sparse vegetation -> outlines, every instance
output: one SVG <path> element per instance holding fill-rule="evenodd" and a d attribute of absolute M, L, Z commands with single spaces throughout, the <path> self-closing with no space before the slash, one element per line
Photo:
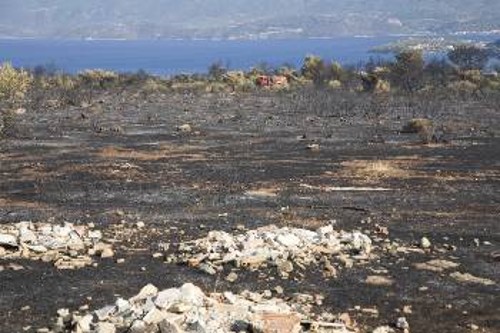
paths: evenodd
<path fill-rule="evenodd" d="M 307 56 L 299 70 L 288 64 L 276 69 L 264 63 L 248 71 L 230 71 L 220 61 L 211 65 L 206 74 L 185 74 L 168 77 L 153 76 L 143 71 L 123 74 L 104 70 L 88 70 L 75 75 L 66 74 L 52 67 L 38 67 L 31 72 L 15 69 L 7 64 L 2 66 L 2 121 L 12 123 L 14 107 L 24 106 L 28 112 L 37 111 L 47 111 L 66 106 L 100 108 L 99 104 L 111 94 L 132 91 L 145 100 L 170 93 L 182 93 L 187 97 L 206 93 L 214 94 L 253 93 L 261 89 L 286 90 L 298 99 L 290 108 L 291 113 L 300 105 L 312 114 L 333 114 L 342 118 L 358 111 L 370 117 L 377 117 L 388 110 L 398 110 L 404 122 L 418 117 L 439 123 L 435 116 L 443 109 L 459 100 L 482 100 L 496 107 L 500 98 L 500 78 L 496 75 L 488 75 L 477 69 L 466 69 L 444 60 L 436 59 L 426 62 L 419 51 L 406 51 L 397 55 L 393 61 L 372 59 L 365 64 L 354 67 L 344 67 L 334 61 L 323 59 L 317 56 Z M 420 135 L 420 143 L 436 142 L 435 126 L 413 123 L 411 132 Z"/>
<path fill-rule="evenodd" d="M 10 130 L 14 123 L 15 113 L 15 109 L 21 107 L 32 81 L 32 77 L 28 72 L 21 69 L 16 69 L 9 63 L 5 63 L 0 66 L 0 136 L 5 135 Z"/>
<path fill-rule="evenodd" d="M 18 113 L 13 132 L 21 135 L 1 141 L 0 212 L 7 222 L 27 216 L 57 224 L 58 219 L 97 224 L 106 238 L 113 241 L 113 252 L 95 260 L 96 265 L 70 274 L 59 273 L 42 285 L 37 283 L 51 268 L 21 260 L 27 270 L 16 273 L 5 265 L 7 299 L 17 300 L 13 307 L 6 303 L 3 319 L 9 332 L 20 332 L 26 324 L 36 328 L 47 325 L 47 314 L 74 304 L 58 302 L 65 296 L 80 300 L 82 293 L 95 297 L 101 293 L 127 295 L 127 289 L 151 276 L 169 284 L 184 279 L 210 281 L 191 268 L 196 267 L 224 283 L 247 283 L 250 288 L 265 290 L 273 280 L 284 287 L 279 293 L 296 293 L 298 284 L 324 288 L 327 293 L 356 293 L 349 297 L 353 304 L 402 304 L 398 293 L 382 293 L 374 298 L 369 288 L 408 284 L 411 293 L 428 282 L 429 276 L 411 272 L 415 264 L 429 261 L 421 256 L 456 255 L 442 240 L 445 234 L 453 244 L 468 246 L 476 232 L 484 241 L 484 229 L 495 226 L 495 193 L 491 186 L 498 177 L 497 159 L 500 94 L 498 77 L 476 70 L 464 70 L 442 61 L 422 62 L 418 54 L 405 54 L 392 61 L 374 61 L 355 67 L 344 67 L 330 60 L 309 59 L 301 72 L 291 65 L 276 69 L 261 65 L 249 71 L 231 71 L 216 66 L 207 74 L 160 77 L 141 72 L 125 74 L 94 70 L 75 75 L 40 68 L 30 73 L 7 66 L 5 72 L 25 84 L 6 84 L 3 100 L 27 111 Z M 374 239 L 373 258 L 355 251 L 341 259 L 334 250 L 329 256 L 323 247 L 309 275 L 295 260 L 270 262 L 258 272 L 249 272 L 241 266 L 215 268 L 209 260 L 176 270 L 176 260 L 190 251 L 191 242 L 214 230 L 227 231 L 236 237 L 254 229 L 252 225 L 273 226 L 327 227 L 333 230 L 361 230 Z M 454 277 L 442 274 L 447 288 L 432 288 L 433 294 L 462 311 L 461 303 L 470 293 L 460 287 L 462 297 L 447 299 Z M 331 279 L 348 273 L 347 268 L 355 264 L 359 287 L 345 289 Z M 28 285 L 43 303 L 42 307 L 18 297 Z M 475 290 L 484 309 L 495 304 L 484 286 Z M 428 304 L 428 293 L 410 297 L 415 311 Z M 27 305 L 34 307 L 26 320 L 9 312 Z M 384 265 L 400 255 L 408 275 L 400 276 L 402 265 Z M 374 325 L 385 319 L 357 313 L 356 320 L 373 320 Z M 107 289 L 90 290 L 87 285 L 105 280 Z M 470 269 L 479 273 L 485 264 L 482 260 Z M 110 270 L 120 273 L 108 282 Z M 25 250 L 8 248 L 23 257 Z M 408 238 L 401 232 L 412 225 Z M 413 327 L 422 327 L 412 316 Z M 187 242 L 182 254 L 179 242 Z M 468 234 L 466 243 L 457 240 Z M 491 273 L 476 275 L 492 278 Z"/>

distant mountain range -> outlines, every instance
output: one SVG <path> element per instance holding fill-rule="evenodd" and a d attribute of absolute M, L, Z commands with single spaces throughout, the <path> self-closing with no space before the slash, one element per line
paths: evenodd
<path fill-rule="evenodd" d="M 370 35 L 453 33 L 463 31 L 500 31 L 500 0 L 287 0 L 140 0 L 0 0 L 0 37 L 69 38 L 108 38 L 141 39 L 164 38 L 209 38 L 232 39 L 331 37 L 337 36 Z"/>

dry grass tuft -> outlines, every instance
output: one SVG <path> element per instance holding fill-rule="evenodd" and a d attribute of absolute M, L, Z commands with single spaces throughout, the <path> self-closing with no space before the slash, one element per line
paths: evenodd
<path fill-rule="evenodd" d="M 138 150 L 116 147 L 112 146 L 101 149 L 97 154 L 99 157 L 109 159 L 120 159 L 146 161 L 154 161 L 169 158 L 176 158 L 184 160 L 197 161 L 202 161 L 207 159 L 205 155 L 195 151 L 198 147 L 188 146 L 173 147 L 166 145 L 162 145 L 158 149 L 152 150 Z"/>
<path fill-rule="evenodd" d="M 344 173 L 347 175 L 359 178 L 371 179 L 388 178 L 408 178 L 414 175 L 414 172 L 406 168 L 403 168 L 403 164 L 407 163 L 407 161 L 393 160 L 379 160 L 373 161 L 357 160 L 341 163 L 344 168 Z"/>

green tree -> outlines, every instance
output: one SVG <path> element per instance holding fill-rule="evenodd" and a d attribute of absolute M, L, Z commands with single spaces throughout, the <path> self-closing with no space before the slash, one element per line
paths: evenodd
<path fill-rule="evenodd" d="M 328 77 L 328 70 L 326 65 L 324 61 L 320 57 L 312 55 L 308 55 L 304 60 L 303 65 L 301 69 L 302 76 L 307 79 L 312 80 L 315 85 L 323 85 Z"/>
<path fill-rule="evenodd" d="M 423 75 L 425 62 L 424 61 L 422 51 L 409 50 L 411 51 L 404 51 L 396 55 L 396 59 L 392 69 L 392 80 L 395 85 L 408 92 L 413 92 L 421 86 L 423 79 Z"/>

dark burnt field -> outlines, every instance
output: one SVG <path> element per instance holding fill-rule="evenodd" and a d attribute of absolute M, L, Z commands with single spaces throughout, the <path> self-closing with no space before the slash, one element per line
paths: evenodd
<path fill-rule="evenodd" d="M 66 271 L 40 261 L 16 260 L 24 269 L 0 271 L 0 332 L 33 332 L 42 327 L 49 327 L 59 308 L 79 309 L 83 304 L 95 309 L 113 302 L 117 295 L 131 296 L 149 282 L 161 289 L 192 282 L 209 291 L 265 290 L 281 285 L 286 293 L 323 293 L 326 301 L 315 311 L 348 312 L 362 330 L 393 323 L 406 305 L 412 308 L 406 315 L 412 332 L 500 332 L 500 116 L 498 100 L 490 96 L 445 98 L 422 96 L 408 98 L 314 91 L 219 94 L 191 93 L 141 94 L 131 90 L 102 92 L 91 104 L 20 114 L 10 136 L 0 142 L 0 223 L 66 221 L 82 224 L 94 223 L 114 243 L 115 258 L 97 260 L 98 266 Z M 165 263 L 151 255 L 163 244 L 203 237 L 209 229 L 233 232 L 238 224 L 250 229 L 264 225 L 295 226 L 314 229 L 335 220 L 334 229 L 360 230 L 376 238 L 377 258 L 364 265 L 342 270 L 338 278 L 324 279 L 319 268 L 292 272 L 290 279 L 281 280 L 272 269 L 262 272 L 240 271 L 237 283 L 228 283 L 221 274 L 211 276 L 185 266 Z M 435 143 L 422 144 L 420 135 L 399 133 L 411 118 L 431 117 L 436 125 Z M 438 272 L 415 267 L 432 259 L 445 259 L 461 264 L 456 268 Z M 383 274 L 395 280 L 392 285 L 366 284 L 366 276 Z M 454 279 L 450 274 L 457 271 L 493 281 L 493 284 Z M 424 235 L 432 242 L 430 248 L 422 250 L 417 246 Z M 377 307 L 378 315 L 357 309 Z M 179 131 L 177 127 L 188 123 L 192 130 Z M 391 250 L 383 250 L 384 244 L 394 244 Z M 320 149 L 307 149 L 310 144 L 318 144 Z M 5 268 L 13 260 L 0 260 Z M 117 265 L 116 258 L 125 258 L 125 262 Z M 146 227 L 135 227 L 140 220 Z"/>

